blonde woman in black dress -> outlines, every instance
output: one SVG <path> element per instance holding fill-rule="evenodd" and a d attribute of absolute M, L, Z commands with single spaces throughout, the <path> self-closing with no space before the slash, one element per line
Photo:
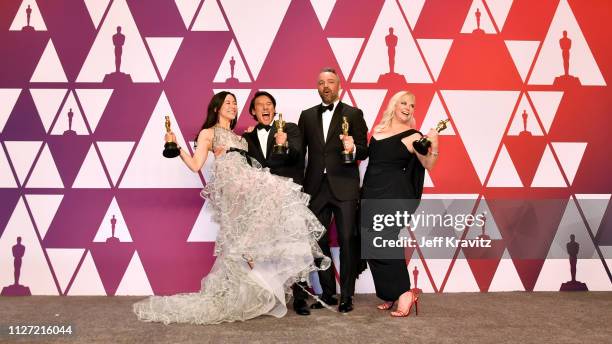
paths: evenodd
<path fill-rule="evenodd" d="M 421 155 L 413 149 L 413 142 L 421 138 L 422 134 L 415 128 L 415 95 L 407 91 L 402 91 L 395 94 L 390 100 L 380 123 L 375 129 L 369 144 L 369 162 L 364 178 L 362 189 L 362 200 L 371 199 L 388 199 L 419 200 L 422 194 L 425 169 L 430 170 L 435 166 L 438 156 L 438 132 L 432 128 L 426 135 L 432 143 L 427 155 Z M 384 248 L 390 250 L 398 250 L 392 253 L 395 259 L 368 259 L 368 264 L 372 273 L 377 296 L 384 301 L 377 309 L 386 310 L 391 309 L 396 301 L 399 301 L 397 309 L 390 314 L 396 317 L 404 317 L 409 315 L 412 306 L 419 296 L 410 292 L 410 280 L 405 260 L 397 257 L 403 257 L 403 248 Z M 399 228 L 384 234 L 397 239 Z"/>

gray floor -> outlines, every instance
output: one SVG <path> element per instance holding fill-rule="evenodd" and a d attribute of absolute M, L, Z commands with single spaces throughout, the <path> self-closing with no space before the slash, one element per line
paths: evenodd
<path fill-rule="evenodd" d="M 310 317 L 297 316 L 292 311 L 282 319 L 262 317 L 246 322 L 207 326 L 154 324 L 138 322 L 131 311 L 131 304 L 139 297 L 54 297 L 0 298 L 0 324 L 2 328 L 0 343 L 53 343 L 58 342 L 81 343 L 263 343 L 380 343 L 612 343 L 612 292 L 564 293 L 538 293 L 515 292 L 511 293 L 485 293 L 425 294 L 421 297 L 419 317 L 391 318 L 387 312 L 376 310 L 377 298 L 373 295 L 357 295 L 355 311 L 345 315 L 317 309 Z M 73 324 L 74 334 L 66 337 L 32 336 L 7 336 L 7 325 Z"/>

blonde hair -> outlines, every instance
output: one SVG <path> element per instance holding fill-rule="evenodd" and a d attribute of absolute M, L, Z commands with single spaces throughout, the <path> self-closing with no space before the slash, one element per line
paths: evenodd
<path fill-rule="evenodd" d="M 383 113 L 382 118 L 380 122 L 375 128 L 375 132 L 380 132 L 384 130 L 390 126 L 394 115 L 394 109 L 396 105 L 402 97 L 406 96 L 410 96 L 416 105 L 416 97 L 412 92 L 408 91 L 400 91 L 393 95 L 389 101 L 387 107 Z"/>

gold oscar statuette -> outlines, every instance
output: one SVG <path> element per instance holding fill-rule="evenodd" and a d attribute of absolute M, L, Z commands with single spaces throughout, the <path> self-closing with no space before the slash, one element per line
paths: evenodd
<path fill-rule="evenodd" d="M 180 151 L 176 143 L 174 142 L 170 139 L 170 141 L 167 141 L 164 145 L 163 156 L 167 158 L 174 158 L 180 155 Z M 169 133 L 171 132 L 171 127 L 170 118 L 169 116 L 165 116 L 165 124 L 166 132 Z"/>
<path fill-rule="evenodd" d="M 354 162 L 354 160 L 353 153 L 348 151 L 347 150 L 343 148 L 342 153 L 341 151 L 342 161 L 345 164 L 350 164 Z M 349 124 L 347 116 L 343 116 L 343 121 L 341 126 L 342 130 L 342 135 L 344 136 L 348 136 L 349 134 Z"/>
<path fill-rule="evenodd" d="M 429 147 L 431 146 L 431 142 L 428 140 L 427 136 L 423 136 L 422 138 L 418 140 L 413 142 L 413 146 L 416 151 L 420 154 L 423 155 L 427 155 L 428 153 Z M 449 119 L 447 119 L 439 121 L 435 129 L 438 133 L 447 128 L 447 124 L 449 121 Z"/>
<path fill-rule="evenodd" d="M 283 133 L 286 125 L 286 123 L 283 119 L 282 113 L 279 113 L 279 119 L 274 122 L 274 125 L 277 133 Z M 275 154 L 287 154 L 287 146 L 288 142 L 284 142 L 286 143 L 281 145 L 276 144 L 274 145 L 272 153 Z"/>

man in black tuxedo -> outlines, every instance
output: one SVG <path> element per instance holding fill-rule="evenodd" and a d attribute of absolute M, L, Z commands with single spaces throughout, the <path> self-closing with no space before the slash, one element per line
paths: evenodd
<path fill-rule="evenodd" d="M 311 195 L 310 208 L 324 226 L 329 228 L 333 214 L 336 224 L 340 249 L 340 280 L 341 296 L 338 311 L 348 312 L 353 309 L 353 297 L 356 278 L 361 271 L 359 261 L 359 242 L 357 234 L 356 217 L 359 195 L 359 173 L 357 161 L 366 159 L 368 155 L 367 146 L 367 137 L 368 129 L 361 110 L 343 103 L 339 101 L 340 80 L 335 70 L 330 68 L 324 68 L 320 73 L 318 79 L 318 91 L 323 103 L 303 111 L 300 116 L 298 125 L 303 135 L 304 152 L 308 151 L 307 165 L 303 184 L 305 192 Z M 330 268 L 324 271 L 319 271 L 319 278 L 323 292 L 321 298 L 325 303 L 335 305 L 339 303 L 335 296 L 336 288 L 334 269 Z M 324 254 L 331 257 L 328 232 L 318 241 Z M 341 152 L 344 150 L 351 153 L 355 161 L 348 164 L 343 163 Z M 343 116 L 347 117 L 349 125 L 349 136 L 342 135 Z M 321 304 L 317 302 L 310 307 L 321 308 Z"/>
<path fill-rule="evenodd" d="M 278 132 L 273 124 L 275 113 L 276 100 L 270 93 L 263 91 L 257 91 L 253 97 L 250 104 L 249 111 L 258 124 L 253 130 L 245 132 L 243 136 L 248 144 L 248 154 L 255 159 L 264 167 L 269 167 L 272 174 L 290 178 L 297 184 L 303 184 L 304 158 L 302 151 L 302 138 L 298 125 L 286 121 L 283 134 Z M 308 295 L 300 286 L 294 284 L 293 289 L 294 296 L 293 307 L 298 315 L 309 315 L 310 311 L 307 306 L 306 300 Z M 274 144 L 286 146 L 285 154 L 274 154 L 273 150 Z M 303 287 L 307 287 L 306 282 L 299 282 Z"/>

